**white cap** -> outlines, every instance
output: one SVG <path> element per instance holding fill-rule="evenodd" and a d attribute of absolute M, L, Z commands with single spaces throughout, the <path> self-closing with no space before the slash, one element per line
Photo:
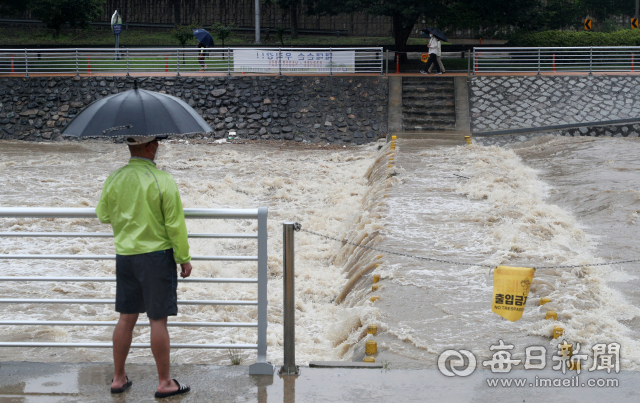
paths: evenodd
<path fill-rule="evenodd" d="M 155 136 L 129 136 L 124 139 L 125 144 L 130 145 L 134 145 L 145 144 L 153 141 L 157 139 L 157 137 Z"/>

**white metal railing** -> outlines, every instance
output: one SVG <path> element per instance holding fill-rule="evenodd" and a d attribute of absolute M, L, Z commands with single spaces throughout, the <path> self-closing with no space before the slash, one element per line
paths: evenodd
<path fill-rule="evenodd" d="M 473 54 L 472 67 L 473 74 L 480 73 L 504 73 L 531 72 L 542 73 L 565 72 L 632 72 L 637 71 L 636 66 L 640 52 L 640 46 L 634 47 L 544 47 L 492 48 L 488 47 L 474 48 Z"/>
<path fill-rule="evenodd" d="M 117 49 L 93 48 L 71 49 L 51 49 L 0 49 L 0 75 L 13 74 L 28 76 L 32 74 L 54 75 L 61 74 L 121 74 L 148 73 L 178 75 L 189 73 L 223 73 L 227 75 L 249 73 L 274 74 L 282 75 L 297 74 L 327 75 L 357 73 L 383 73 L 383 48 L 207 48 L 203 49 L 195 48 L 129 48 Z"/>
<path fill-rule="evenodd" d="M 172 348 L 223 349 L 257 349 L 257 362 L 250 366 L 250 374 L 273 374 L 273 366 L 266 361 L 267 343 L 266 339 L 267 323 L 267 217 L 268 211 L 266 207 L 253 209 L 184 209 L 186 219 L 255 219 L 258 223 L 258 233 L 223 234 L 207 233 L 189 234 L 189 238 L 248 238 L 257 240 L 257 256 L 193 256 L 191 260 L 202 261 L 256 261 L 258 268 L 257 278 L 194 278 L 178 279 L 184 283 L 255 283 L 258 288 L 258 297 L 257 301 L 239 300 L 179 300 L 178 305 L 241 305 L 256 306 L 258 311 L 258 323 L 230 322 L 169 322 L 167 326 L 204 327 L 257 327 L 257 344 L 171 344 Z M 0 208 L 0 217 L 59 218 L 96 218 L 95 208 Z M 0 325 L 18 326 L 115 326 L 116 321 L 78 321 L 0 320 Z M 2 276 L 0 282 L 116 282 L 115 277 L 46 277 Z M 26 299 L 0 298 L 0 304 L 115 304 L 114 299 L 42 299 L 34 298 Z M 23 259 L 94 260 L 115 260 L 115 255 L 84 255 L 0 254 L 0 260 Z M 43 232 L 15 232 L 0 232 L 0 237 L 113 237 L 113 233 Z M 108 348 L 113 347 L 111 343 L 0 342 L 0 347 L 69 347 Z M 147 348 L 151 346 L 147 343 L 132 343 L 133 348 Z M 149 322 L 139 322 L 135 326 L 149 326 Z"/>

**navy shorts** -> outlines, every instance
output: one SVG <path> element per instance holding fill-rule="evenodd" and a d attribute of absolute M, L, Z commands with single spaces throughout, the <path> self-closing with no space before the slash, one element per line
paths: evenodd
<path fill-rule="evenodd" d="M 172 249 L 135 255 L 116 255 L 116 311 L 125 314 L 146 313 L 149 318 L 154 320 L 177 315 L 177 266 L 175 262 Z"/>

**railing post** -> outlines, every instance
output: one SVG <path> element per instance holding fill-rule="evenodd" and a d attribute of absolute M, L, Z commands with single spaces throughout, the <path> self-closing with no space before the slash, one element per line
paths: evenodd
<path fill-rule="evenodd" d="M 283 337 L 284 345 L 284 364 L 281 368 L 279 374 L 282 375 L 299 375 L 299 369 L 295 364 L 295 324 L 294 271 L 294 235 L 296 224 L 292 222 L 283 222 L 283 276 L 284 288 L 283 307 L 284 333 Z"/>
<path fill-rule="evenodd" d="M 332 67 L 333 69 L 332 54 L 332 48 L 330 48 L 330 76 L 334 75 L 333 74 Z"/>
<path fill-rule="evenodd" d="M 388 76 L 389 62 L 389 51 L 390 50 L 386 49 L 386 76 Z"/>
<path fill-rule="evenodd" d="M 274 370 L 274 366 L 266 361 L 267 347 L 267 283 L 268 279 L 267 262 L 267 218 L 268 210 L 265 206 L 258 208 L 258 332 L 257 330 L 258 339 L 257 362 L 249 366 L 249 375 L 273 375 Z"/>
<path fill-rule="evenodd" d="M 177 77 L 180 77 L 180 64 L 179 49 L 176 50 L 177 62 Z"/>
<path fill-rule="evenodd" d="M 281 67 L 282 59 L 282 52 L 281 48 L 279 48 L 278 57 L 279 75 L 280 76 L 282 76 L 282 65 Z"/>
<path fill-rule="evenodd" d="M 28 70 L 28 53 L 26 47 L 25 49 L 25 77 L 29 77 Z"/>
<path fill-rule="evenodd" d="M 126 76 L 129 77 L 130 77 L 129 57 L 129 48 L 127 48 L 126 51 L 126 66 L 127 72 Z"/>
<path fill-rule="evenodd" d="M 384 49 L 382 48 L 380 48 L 380 75 L 383 76 L 384 76 L 384 68 L 383 63 L 384 53 Z M 355 65 L 354 67 L 354 73 L 355 71 Z"/>
<path fill-rule="evenodd" d="M 230 72 L 231 66 L 230 62 L 231 54 L 230 48 L 227 48 L 228 69 L 228 76 L 232 75 L 231 74 L 231 70 Z"/>
<path fill-rule="evenodd" d="M 537 75 L 541 75 L 541 50 L 542 49 L 538 48 L 538 70 Z"/>
<path fill-rule="evenodd" d="M 474 46 L 473 53 L 473 62 L 475 67 L 473 71 L 473 76 L 476 76 L 477 67 L 476 52 L 475 48 Z"/>
<path fill-rule="evenodd" d="M 75 52 L 75 56 L 76 72 L 76 76 L 79 76 L 79 59 L 78 50 L 76 47 Z"/>
<path fill-rule="evenodd" d="M 589 75 L 592 75 L 592 61 L 593 51 L 593 47 L 590 47 L 590 56 L 589 71 Z"/>

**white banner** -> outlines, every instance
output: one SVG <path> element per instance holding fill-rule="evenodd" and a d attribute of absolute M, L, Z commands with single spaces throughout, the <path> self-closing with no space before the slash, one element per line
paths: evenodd
<path fill-rule="evenodd" d="M 355 73 L 355 51 L 337 51 L 299 50 L 291 49 L 278 51 L 277 49 L 233 49 L 233 56 L 234 72 L 245 72 L 276 73 L 280 72 L 285 73 L 299 72 L 307 73 Z"/>

